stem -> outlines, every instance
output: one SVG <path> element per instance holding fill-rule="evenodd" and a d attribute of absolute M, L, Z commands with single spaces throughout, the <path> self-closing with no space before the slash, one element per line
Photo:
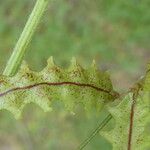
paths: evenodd
<path fill-rule="evenodd" d="M 24 56 L 27 49 L 27 47 L 32 38 L 33 34 L 35 31 L 45 10 L 49 0 L 37 0 L 37 1 L 29 18 L 19 39 L 9 60 L 3 73 L 5 75 L 9 76 L 13 76 L 16 72 L 16 71 L 22 60 Z"/>
<path fill-rule="evenodd" d="M 78 147 L 77 150 L 83 150 L 81 149 L 85 148 L 86 145 L 95 137 L 97 133 L 105 127 L 105 126 L 112 118 L 111 114 L 107 115 L 105 119 L 101 122 L 95 130 L 90 134 L 88 138 L 83 141 Z"/>

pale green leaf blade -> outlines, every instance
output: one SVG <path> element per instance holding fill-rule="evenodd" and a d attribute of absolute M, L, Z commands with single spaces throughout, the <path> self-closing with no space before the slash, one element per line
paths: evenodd
<path fill-rule="evenodd" d="M 16 75 L 12 77 L 9 77 L 1 75 L 0 78 L 0 109 L 6 109 L 10 111 L 17 117 L 19 117 L 25 105 L 32 102 L 38 105 L 45 111 L 51 110 L 51 103 L 55 100 L 59 100 L 63 102 L 65 106 L 68 110 L 73 111 L 75 106 L 79 104 L 84 106 L 85 110 L 89 111 L 89 110 L 94 108 L 100 111 L 105 104 L 106 103 L 114 100 L 117 95 L 113 90 L 112 84 L 109 75 L 105 72 L 100 71 L 96 67 L 94 63 L 89 69 L 84 69 L 79 65 L 75 59 L 72 60 L 71 65 L 68 69 L 62 69 L 54 64 L 52 56 L 48 61 L 47 65 L 42 71 L 38 72 L 31 71 L 25 61 Z"/>
<path fill-rule="evenodd" d="M 139 95 L 136 100 L 133 112 L 133 114 L 131 114 L 131 110 L 133 103 L 133 94 L 131 93 L 124 97 L 122 101 L 120 102 L 118 106 L 114 107 L 108 107 L 108 109 L 111 114 L 115 120 L 115 128 L 110 131 L 105 131 L 101 132 L 101 136 L 102 134 L 111 144 L 112 142 L 113 150 L 149 150 L 150 148 L 150 131 L 148 130 L 150 121 L 150 93 L 148 92 L 140 92 Z M 131 122 L 131 116 L 133 117 L 133 121 L 131 125 Z"/>

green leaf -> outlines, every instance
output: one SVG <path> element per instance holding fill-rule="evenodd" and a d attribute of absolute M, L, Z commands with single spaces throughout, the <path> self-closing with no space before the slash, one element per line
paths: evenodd
<path fill-rule="evenodd" d="M 148 92 L 144 92 L 140 91 L 137 97 L 133 97 L 136 95 L 133 96 L 133 93 L 130 93 L 126 96 L 123 99 L 116 107 L 109 106 L 108 109 L 111 114 L 115 120 L 115 128 L 110 131 L 105 131 L 101 132 L 101 136 L 102 134 L 111 144 L 112 142 L 113 150 L 146 150 L 150 149 L 150 131 L 148 130 L 150 121 L 150 93 Z"/>
<path fill-rule="evenodd" d="M 6 76 L 2 75 L 0 77 L 0 109 L 6 109 L 13 113 L 17 119 L 19 117 L 25 105 L 32 102 L 38 105 L 45 111 L 51 111 L 51 104 L 54 100 L 58 100 L 63 101 L 64 105 L 68 110 L 73 111 L 73 109 L 78 104 L 82 104 L 87 111 L 94 108 L 97 110 L 101 110 L 105 103 L 109 102 L 114 100 L 117 95 L 113 90 L 112 84 L 108 74 L 97 69 L 94 62 L 91 67 L 87 69 L 83 69 L 76 61 L 77 60 L 73 59 L 69 68 L 70 69 L 62 69 L 55 65 L 52 58 L 50 58 L 46 67 L 42 71 L 38 72 L 31 71 L 26 63 L 24 62 L 19 71 L 15 76 L 11 77 Z"/>
<path fill-rule="evenodd" d="M 144 81 L 144 89 L 143 87 L 144 91 L 149 91 L 150 93 L 150 64 L 149 62 L 147 69 L 146 75 Z"/>

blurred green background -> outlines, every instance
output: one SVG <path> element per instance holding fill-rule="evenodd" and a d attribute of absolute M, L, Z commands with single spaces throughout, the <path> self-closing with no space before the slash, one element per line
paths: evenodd
<path fill-rule="evenodd" d="M 149 10 L 150 0 L 64 0 L 50 0 L 49 6 L 37 30 L 29 47 L 25 58 L 30 65 L 30 68 L 39 71 L 46 65 L 46 61 L 49 56 L 53 56 L 57 64 L 63 67 L 68 67 L 70 60 L 74 55 L 80 63 L 85 67 L 89 66 L 93 59 L 95 59 L 99 67 L 110 72 L 115 89 L 119 91 L 125 91 L 144 74 L 146 64 L 150 56 L 150 8 Z M 64 110 L 62 106 L 58 104 L 51 113 L 45 113 L 37 106 L 30 104 L 24 110 L 21 120 L 16 121 L 10 113 L 6 111 L 0 111 L 0 150 L 72 150 L 76 148 L 85 137 L 90 133 L 92 129 L 96 127 L 105 115 L 107 113 L 103 110 L 102 114 L 95 115 L 94 113 L 89 116 L 86 115 L 82 109 L 78 108 L 75 115 L 70 114 Z M 12 52 L 14 46 L 35 3 L 35 0 L 0 0 L 0 70 L 2 72 Z M 89 145 L 84 149 L 89 150 L 111 150 L 112 148 L 110 144 L 98 134 Z M 111 124 L 114 124 L 113 119 Z"/>

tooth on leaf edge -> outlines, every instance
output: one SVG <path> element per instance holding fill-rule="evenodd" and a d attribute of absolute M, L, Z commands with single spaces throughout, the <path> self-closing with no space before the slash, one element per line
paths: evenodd
<path fill-rule="evenodd" d="M 52 55 L 49 59 L 48 57 L 47 63 L 47 67 L 52 67 L 56 66 L 54 62 L 53 56 Z"/>
<path fill-rule="evenodd" d="M 91 70 L 91 69 L 96 72 L 97 70 L 98 72 L 98 66 L 97 68 L 96 62 L 97 61 L 93 60 L 91 65 L 89 69 Z"/>
<path fill-rule="evenodd" d="M 97 68 L 96 62 L 94 58 L 91 65 L 91 67 L 96 68 Z"/>
<path fill-rule="evenodd" d="M 76 68 L 78 65 L 77 61 L 75 57 L 72 57 L 70 65 L 70 67 L 68 68 L 73 69 L 71 68 Z"/>
<path fill-rule="evenodd" d="M 70 67 L 69 66 L 68 70 L 78 70 L 82 71 L 83 69 L 77 61 L 78 60 L 74 57 L 72 57 Z"/>
<path fill-rule="evenodd" d="M 56 65 L 54 61 L 52 56 L 50 57 L 49 57 L 47 61 L 47 66 L 39 73 L 43 74 L 43 72 L 48 72 L 46 71 L 51 72 L 56 72 L 54 71 L 59 70 L 60 72 L 61 68 Z"/>

